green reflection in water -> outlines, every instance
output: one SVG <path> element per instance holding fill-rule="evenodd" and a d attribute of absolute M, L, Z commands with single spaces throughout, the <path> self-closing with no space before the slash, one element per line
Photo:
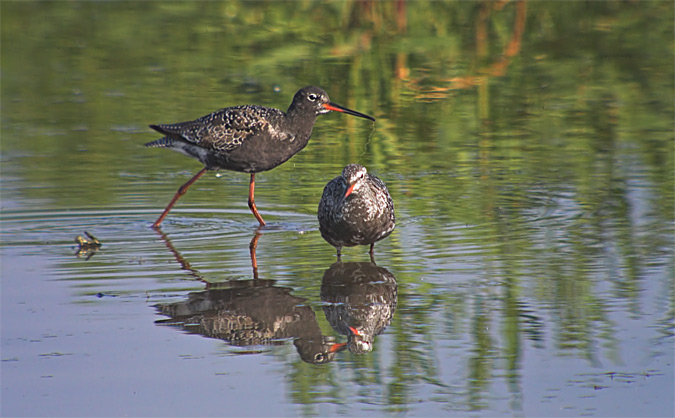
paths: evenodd
<path fill-rule="evenodd" d="M 295 89 L 307 84 L 322 85 L 336 102 L 377 117 L 376 127 L 335 114 L 320 118 L 308 148 L 283 166 L 261 176 L 256 197 L 261 209 L 314 214 L 322 186 L 348 163 L 358 161 L 387 181 L 399 211 L 400 228 L 386 243 L 401 290 L 398 313 L 389 327 L 397 346 L 390 371 L 379 370 L 375 355 L 355 358 L 348 364 L 353 382 L 382 389 L 363 398 L 385 397 L 391 412 L 404 412 L 416 395 L 410 391 L 421 381 L 442 387 L 430 345 L 439 311 L 452 332 L 470 337 L 465 388 L 442 389 L 461 393 L 460 410 L 488 409 L 488 392 L 497 369 L 504 368 L 511 386 L 519 386 L 520 354 L 525 343 L 541 344 L 541 328 L 529 313 L 544 310 L 556 320 L 545 332 L 554 333 L 555 348 L 560 354 L 579 356 L 594 364 L 599 352 L 620 364 L 615 341 L 616 326 L 608 316 L 617 303 L 637 317 L 642 310 L 640 295 L 655 268 L 673 269 L 672 246 L 674 199 L 673 104 L 673 6 L 671 2 L 556 2 L 512 3 L 493 8 L 481 2 L 408 2 L 402 12 L 394 2 L 168 2 L 94 3 L 88 2 L 2 3 L 2 128 L 3 178 L 21 177 L 20 186 L 8 192 L 58 208 L 160 207 L 198 166 L 178 155 L 143 149 L 140 145 L 153 138 L 146 124 L 189 120 L 224 106 L 253 103 L 286 108 Z M 205 179 L 180 202 L 179 208 L 245 210 L 246 175 L 227 173 L 220 180 Z M 344 402 L 335 370 L 307 365 L 298 360 L 291 365 L 292 397 L 298 403 Z M 286 261 L 297 267 L 299 295 L 312 298 L 318 271 L 332 262 L 328 252 L 307 262 L 308 246 L 324 246 L 316 233 L 307 240 L 285 240 Z M 469 269 L 482 292 L 465 289 L 449 292 L 439 279 L 454 272 L 465 256 L 481 267 Z M 218 245 L 192 263 L 207 262 L 219 251 Z M 241 219 L 250 215 L 243 211 L 212 216 Z M 664 329 L 673 315 L 672 299 L 663 315 Z"/>

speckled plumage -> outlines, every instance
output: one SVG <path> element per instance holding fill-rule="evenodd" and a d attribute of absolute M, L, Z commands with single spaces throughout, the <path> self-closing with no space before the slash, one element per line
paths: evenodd
<path fill-rule="evenodd" d="M 176 201 L 190 185 L 208 170 L 223 169 L 251 173 L 251 184 L 249 196 L 249 207 L 262 226 L 264 222 L 256 210 L 253 200 L 254 174 L 269 170 L 285 162 L 307 145 L 317 116 L 332 111 L 336 111 L 372 120 L 370 116 L 348 109 L 331 102 L 326 92 L 317 87 L 309 86 L 299 90 L 295 95 L 291 104 L 285 113 L 278 109 L 249 105 L 224 108 L 195 120 L 181 123 L 150 125 L 150 127 L 165 136 L 157 140 L 144 144 L 148 147 L 169 148 L 199 160 L 206 167 L 182 187 L 154 225 L 158 226 Z"/>
<path fill-rule="evenodd" d="M 373 348 L 374 337 L 382 333 L 391 322 L 397 306 L 397 282 L 393 274 L 386 269 L 368 262 L 350 263 L 335 262 L 329 269 L 324 272 L 320 294 L 325 316 L 332 328 L 341 334 L 348 336 L 347 348 L 355 354 L 371 352 Z"/>
<path fill-rule="evenodd" d="M 273 280 L 254 279 L 256 280 L 237 280 L 210 285 L 206 291 L 190 293 L 187 300 L 166 304 L 156 305 L 158 313 L 171 317 L 157 323 L 182 327 L 188 332 L 227 341 L 232 345 L 244 347 L 279 344 L 280 341 L 292 338 L 297 350 L 303 361 L 310 363 L 326 363 L 332 361 L 337 353 L 345 348 L 345 344 L 337 344 L 332 337 L 323 335 L 314 312 L 305 299 L 294 295 L 292 289 L 275 285 Z"/>
<path fill-rule="evenodd" d="M 342 175 L 335 178 L 328 183 L 324 189 L 318 208 L 318 216 L 320 231 L 323 238 L 337 249 L 338 258 L 340 257 L 342 247 L 349 247 L 359 245 L 371 245 L 370 251 L 372 257 L 374 243 L 388 236 L 395 229 L 395 218 L 393 201 L 384 182 L 375 176 L 368 174 L 366 168 L 357 164 L 349 164 L 343 170 Z"/>

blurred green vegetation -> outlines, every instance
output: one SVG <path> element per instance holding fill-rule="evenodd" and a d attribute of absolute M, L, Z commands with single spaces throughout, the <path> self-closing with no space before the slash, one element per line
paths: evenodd
<path fill-rule="evenodd" d="M 190 120 L 224 106 L 252 103 L 286 108 L 295 90 L 309 83 L 323 87 L 335 102 L 377 117 L 374 128 L 360 120 L 339 115 L 321 116 L 309 147 L 280 168 L 259 176 L 256 200 L 264 215 L 267 207 L 313 215 L 323 185 L 348 163 L 358 161 L 387 181 L 396 202 L 400 227 L 390 239 L 393 257 L 385 266 L 397 275 L 401 288 L 398 312 L 390 328 L 396 339 L 393 367 L 384 379 L 367 355 L 349 363 L 356 383 L 380 384 L 392 413 L 404 413 L 415 383 L 437 379 L 428 331 L 440 313 L 465 324 L 473 342 L 466 369 L 466 409 L 481 410 L 496 368 L 507 367 L 510 381 L 517 386 L 520 351 L 526 339 L 537 345 L 540 336 L 522 318 L 545 307 L 555 318 L 556 349 L 592 360 L 598 339 L 611 344 L 613 325 L 607 316 L 609 301 L 597 294 L 597 280 L 607 280 L 613 293 L 637 313 L 640 290 L 654 263 L 672 265 L 674 194 L 674 7 L 672 2 L 403 2 L 341 1 L 233 2 L 1 2 L 2 195 L 45 201 L 55 208 L 151 207 L 162 208 L 188 172 L 201 168 L 182 156 L 143 149 L 141 144 L 155 137 L 145 125 Z M 478 258 L 486 260 L 479 283 L 504 287 L 499 296 L 460 289 L 456 293 L 435 292 L 437 285 L 424 282 L 432 263 L 464 256 L 454 251 L 475 247 Z M 298 358 L 289 377 L 294 400 L 303 404 L 338 398 L 339 379 L 324 369 L 302 363 Z M 227 181 L 204 179 L 199 184 L 213 193 L 191 191 L 180 203 L 208 208 L 245 207 L 246 175 L 227 173 Z M 300 295 L 314 289 L 318 269 L 307 264 L 298 250 L 284 262 L 296 263 Z M 408 249 L 414 245 L 426 260 L 411 260 Z M 19 177 L 22 185 L 8 191 L 7 179 Z M 297 250 L 303 242 L 288 240 L 286 249 Z M 489 325 L 500 327 L 500 333 L 487 332 Z M 328 255 L 316 265 L 330 265 Z M 536 287 L 524 289 L 525 278 Z"/>

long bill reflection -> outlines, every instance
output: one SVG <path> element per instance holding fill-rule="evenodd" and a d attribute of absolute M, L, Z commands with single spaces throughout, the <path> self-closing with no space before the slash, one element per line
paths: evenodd
<path fill-rule="evenodd" d="M 190 333 L 223 340 L 234 346 L 250 348 L 245 353 L 261 352 L 260 346 L 283 345 L 291 338 L 298 353 L 303 361 L 315 364 L 331 362 L 337 353 L 345 348 L 345 344 L 338 344 L 333 337 L 323 336 L 312 307 L 306 303 L 307 299 L 292 295 L 293 288 L 277 286 L 275 280 L 266 280 L 258 278 L 257 265 L 255 254 L 257 243 L 262 234 L 257 231 L 251 241 L 250 248 L 253 276 L 252 280 L 229 280 L 221 282 L 208 282 L 201 277 L 198 271 L 189 264 L 175 248 L 167 236 L 159 231 L 160 236 L 183 269 L 190 271 L 191 275 L 205 283 L 206 290 L 189 293 L 185 301 L 156 305 L 157 312 L 170 318 L 156 321 L 156 324 L 174 326 Z"/>
<path fill-rule="evenodd" d="M 395 312 L 397 304 L 397 284 L 395 276 L 386 269 L 371 262 L 352 262 L 346 263 L 336 262 L 324 273 L 321 289 L 321 299 L 324 303 L 323 309 L 326 317 L 331 326 L 339 333 L 348 336 L 347 348 L 353 353 L 361 354 L 372 351 L 374 337 L 382 333 L 390 323 Z"/>

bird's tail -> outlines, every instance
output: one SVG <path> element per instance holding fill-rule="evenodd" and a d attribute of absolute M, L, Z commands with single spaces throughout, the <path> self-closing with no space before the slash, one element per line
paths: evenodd
<path fill-rule="evenodd" d="M 144 144 L 146 147 L 161 148 L 172 148 L 176 140 L 168 137 L 164 137 Z"/>

